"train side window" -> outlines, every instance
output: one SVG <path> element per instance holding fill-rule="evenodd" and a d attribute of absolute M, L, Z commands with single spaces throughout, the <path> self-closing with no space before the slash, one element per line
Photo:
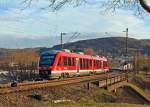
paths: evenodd
<path fill-rule="evenodd" d="M 100 61 L 98 59 L 98 68 L 100 68 Z"/>
<path fill-rule="evenodd" d="M 64 66 L 67 66 L 67 57 L 64 57 Z"/>
<path fill-rule="evenodd" d="M 72 58 L 72 66 L 75 66 L 75 58 Z"/>
<path fill-rule="evenodd" d="M 97 69 L 97 60 L 95 60 L 95 66 Z"/>
<path fill-rule="evenodd" d="M 84 67 L 86 70 L 86 59 L 84 59 Z"/>
<path fill-rule="evenodd" d="M 83 69 L 83 59 L 81 59 L 81 69 Z"/>
<path fill-rule="evenodd" d="M 86 68 L 86 62 L 84 58 L 83 61 L 83 68 Z"/>
<path fill-rule="evenodd" d="M 108 62 L 106 62 L 106 66 L 108 66 Z"/>
<path fill-rule="evenodd" d="M 96 61 L 94 59 L 94 67 L 96 67 Z"/>
<path fill-rule="evenodd" d="M 71 59 L 72 58 L 68 57 L 68 66 L 71 66 Z"/>
<path fill-rule="evenodd" d="M 84 60 L 83 58 L 81 64 L 82 62 L 82 69 L 84 69 Z"/>
<path fill-rule="evenodd" d="M 88 70 L 89 66 L 89 61 L 90 60 L 86 59 L 86 67 Z"/>
<path fill-rule="evenodd" d="M 88 59 L 86 59 L 86 64 L 88 70 Z"/>
<path fill-rule="evenodd" d="M 80 59 L 80 66 L 81 70 L 82 68 L 83 63 L 82 65 L 82 59 Z"/>
<path fill-rule="evenodd" d="M 105 62 L 104 60 L 103 65 L 105 68 Z"/>
<path fill-rule="evenodd" d="M 108 65 L 106 61 L 105 61 L 104 60 L 104 65 L 102 66 L 107 67 Z"/>
<path fill-rule="evenodd" d="M 97 68 L 99 68 L 99 61 L 97 59 Z"/>
<path fill-rule="evenodd" d="M 97 63 L 98 63 L 97 68 L 100 68 L 99 64 L 100 64 L 98 60 Z"/>
<path fill-rule="evenodd" d="M 85 59 L 85 69 L 87 69 L 87 59 Z"/>
<path fill-rule="evenodd" d="M 105 67 L 105 60 L 103 63 L 103 67 Z"/>
<path fill-rule="evenodd" d="M 92 60 L 90 60 L 90 67 L 92 67 Z"/>
<path fill-rule="evenodd" d="M 87 63 L 88 63 L 86 58 L 85 61 L 85 67 L 87 70 Z"/>
<path fill-rule="evenodd" d="M 85 67 L 85 60 L 84 59 L 82 60 L 83 64 L 83 70 Z"/>
<path fill-rule="evenodd" d="M 58 66 L 62 66 L 61 65 L 62 58 L 60 57 L 58 62 Z"/>
<path fill-rule="evenodd" d="M 93 67 L 95 67 L 95 60 L 93 60 Z"/>

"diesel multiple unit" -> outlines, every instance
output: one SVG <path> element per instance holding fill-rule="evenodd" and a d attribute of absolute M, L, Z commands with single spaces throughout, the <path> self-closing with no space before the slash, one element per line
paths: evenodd
<path fill-rule="evenodd" d="M 43 78 L 60 78 L 78 76 L 91 75 L 103 73 L 108 71 L 109 70 L 107 58 L 103 57 L 96 56 L 86 55 L 82 53 L 75 53 L 67 51 L 57 51 L 51 50 L 53 51 L 47 51 L 41 52 L 40 56 L 39 65 L 39 75 Z"/>

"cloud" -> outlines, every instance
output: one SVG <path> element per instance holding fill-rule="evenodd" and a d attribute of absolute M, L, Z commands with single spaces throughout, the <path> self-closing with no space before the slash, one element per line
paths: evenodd
<path fill-rule="evenodd" d="M 128 26 L 130 36 L 137 38 L 149 38 L 148 34 L 150 34 L 149 27 L 150 24 L 149 19 L 150 18 L 148 15 L 144 16 L 146 18 L 142 18 L 134 16 L 132 10 L 127 10 L 119 9 L 116 14 L 106 13 L 105 14 L 102 12 L 102 8 L 99 7 L 98 0 L 95 0 L 87 5 L 82 5 L 78 7 L 74 8 L 72 6 L 68 6 L 68 5 L 56 12 L 53 12 L 47 9 L 48 10 L 41 10 L 40 8 L 47 6 L 48 3 L 47 0 L 41 0 L 37 2 L 32 3 L 31 7 L 26 9 L 22 11 L 19 9 L 23 6 L 19 4 L 18 0 L 14 0 L 13 4 L 10 0 L 8 0 L 8 2 L 7 9 L 1 9 L 0 7 L 0 26 L 1 24 L 0 32 L 0 36 L 5 35 L 10 35 L 15 37 L 26 38 L 32 38 L 36 39 L 42 37 L 52 37 L 59 36 L 61 31 L 62 32 L 68 32 L 66 33 L 75 32 L 88 33 L 95 32 L 101 34 L 101 38 L 105 32 L 107 32 L 111 35 L 120 35 L 124 36 L 125 35 L 122 31 L 126 29 Z"/>
<path fill-rule="evenodd" d="M 80 7 L 82 8 L 71 9 L 65 10 L 60 12 L 53 16 L 51 13 L 45 13 L 43 16 L 48 19 L 50 23 L 55 22 L 54 25 L 58 25 L 58 31 L 62 31 L 60 30 L 67 32 L 73 31 L 86 32 L 100 32 L 118 33 L 122 34 L 122 31 L 126 29 L 128 27 L 131 34 L 134 35 L 135 38 L 142 38 L 142 33 L 145 32 L 150 33 L 150 31 L 148 31 L 148 27 L 144 24 L 148 22 L 146 20 L 146 22 L 142 19 L 133 15 L 132 16 L 132 11 L 126 10 L 119 10 L 117 14 L 113 15 L 106 14 L 102 14 L 100 13 L 100 9 L 96 8 L 85 8 Z M 141 35 L 140 37 L 138 36 Z"/>

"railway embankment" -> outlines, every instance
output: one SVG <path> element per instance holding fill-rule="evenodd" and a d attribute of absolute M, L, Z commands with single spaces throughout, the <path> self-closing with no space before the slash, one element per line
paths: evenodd
<path fill-rule="evenodd" d="M 53 80 L 55 81 L 53 84 L 51 87 L 39 86 L 44 88 L 33 88 L 32 90 L 17 92 L 19 91 L 12 93 L 8 93 L 0 96 L 0 104 L 5 106 L 6 107 L 8 107 L 4 105 L 13 105 L 16 107 L 16 105 L 20 105 L 22 107 L 27 107 L 32 105 L 36 105 L 32 107 L 38 107 L 39 105 L 45 107 L 51 107 L 51 101 L 66 101 L 66 100 L 75 102 L 75 103 L 68 105 L 68 107 L 70 107 L 70 105 L 74 105 L 71 107 L 76 107 L 84 105 L 88 107 L 88 105 L 97 107 L 101 105 L 102 106 L 101 103 L 106 103 L 106 105 L 102 107 L 117 107 L 119 104 L 118 103 L 122 103 L 141 104 L 147 104 L 145 103 L 146 99 L 142 96 L 147 96 L 147 94 L 140 88 L 136 86 L 132 85 L 129 86 L 128 83 L 124 86 L 130 87 L 128 88 L 133 88 L 133 92 L 136 94 L 129 95 L 132 93 L 124 94 L 119 92 L 116 93 L 110 92 L 107 91 L 102 88 L 98 87 L 95 85 L 90 84 L 90 89 L 87 88 L 87 83 L 86 85 L 87 80 L 92 79 L 96 77 L 92 76 L 90 78 L 86 78 L 78 77 L 82 80 L 83 78 L 85 82 L 78 82 L 73 79 L 73 80 L 70 81 L 75 81 L 76 84 L 73 83 L 69 84 L 64 81 L 65 83 L 65 85 L 57 85 L 56 87 L 56 82 L 60 82 L 59 80 Z M 18 87 L 12 87 L 12 89 L 16 89 L 23 87 L 27 85 L 28 87 L 34 84 L 24 83 L 22 84 L 18 84 Z M 142 106 L 131 105 L 123 106 L 124 107 L 148 107 L 146 106 L 140 105 Z M 115 81 L 113 77 L 111 81 L 110 79 L 106 82 L 108 83 L 112 83 Z M 63 107 L 64 104 L 60 105 L 61 102 L 57 104 L 54 104 L 58 107 Z M 124 88 L 120 88 L 116 90 L 121 90 L 125 91 L 125 89 Z M 40 81 L 37 83 L 43 84 L 43 81 Z M 53 83 L 49 83 L 48 81 L 44 81 L 46 83 L 51 84 Z M 118 104 L 111 104 L 109 106 L 109 103 L 116 103 Z M 119 96 L 115 94 L 119 94 L 120 93 L 120 95 Z M 138 96 L 140 98 L 137 98 L 137 94 Z M 116 79 L 119 81 L 119 78 Z M 96 78 L 100 78 L 99 76 Z M 37 84 L 38 86 L 40 85 L 38 84 Z"/>
<path fill-rule="evenodd" d="M 65 85 L 54 87 L 49 87 L 42 89 L 35 89 L 27 91 L 20 92 L 14 93 L 5 94 L 0 96 L 0 101 L 1 105 L 5 105 L 1 107 L 7 107 L 7 105 L 12 107 L 16 107 L 16 105 L 19 105 L 21 107 L 28 107 L 32 105 L 32 107 L 39 107 L 37 106 L 44 107 L 49 107 L 53 106 L 53 104 L 56 106 L 54 107 L 67 107 L 65 106 L 72 107 L 77 107 L 84 106 L 89 107 L 91 106 L 100 107 L 98 106 L 107 107 L 147 107 L 149 106 L 137 105 L 131 105 L 134 104 L 143 104 L 141 100 L 141 102 L 138 100 L 135 101 L 136 97 L 132 96 L 129 95 L 131 94 L 123 94 L 122 92 L 117 92 L 118 95 L 120 93 L 120 96 L 119 96 L 112 92 L 109 92 L 105 90 L 94 85 L 91 85 L 90 91 L 86 88 L 84 83 L 80 83 L 78 84 Z M 56 104 L 52 103 L 50 102 L 53 101 L 64 101 L 66 100 L 70 102 L 61 102 Z M 117 104 L 121 102 L 122 103 L 131 103 L 129 104 Z M 124 88 L 117 89 L 119 90 L 123 90 L 124 92 Z M 117 103 L 115 104 L 106 104 L 108 103 Z M 100 103 L 105 103 L 104 106 Z M 122 106 L 122 105 L 126 105 L 127 106 Z M 73 100 L 73 104 L 72 102 Z"/>
<path fill-rule="evenodd" d="M 134 96 L 136 93 L 136 97 L 141 98 L 139 99 L 143 100 L 143 103 L 146 104 L 150 104 L 150 97 L 141 89 L 135 85 L 130 83 L 127 83 L 126 86 L 127 87 L 133 90 L 131 91 L 134 91 Z"/>

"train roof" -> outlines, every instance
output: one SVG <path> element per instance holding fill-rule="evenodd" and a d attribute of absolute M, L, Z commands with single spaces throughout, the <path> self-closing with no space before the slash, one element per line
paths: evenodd
<path fill-rule="evenodd" d="M 85 58 L 89 59 L 92 58 L 96 60 L 102 60 L 107 61 L 107 58 L 105 57 L 92 56 L 90 55 L 82 54 L 71 52 L 58 51 L 58 53 L 61 53 L 61 55 L 66 56 L 70 56 L 74 57 Z"/>
<path fill-rule="evenodd" d="M 107 61 L 107 58 L 105 57 L 93 56 L 79 53 L 69 52 L 67 50 L 67 52 L 59 50 L 46 50 L 42 52 L 40 52 L 41 57 L 43 55 L 58 54 L 56 53 L 60 54 L 59 53 L 63 56 L 68 56 L 75 57 L 84 58 L 91 59 L 92 58 L 96 60 L 102 60 Z"/>
<path fill-rule="evenodd" d="M 40 57 L 42 55 L 46 55 L 55 54 L 59 51 L 57 50 L 47 50 L 40 52 Z"/>

